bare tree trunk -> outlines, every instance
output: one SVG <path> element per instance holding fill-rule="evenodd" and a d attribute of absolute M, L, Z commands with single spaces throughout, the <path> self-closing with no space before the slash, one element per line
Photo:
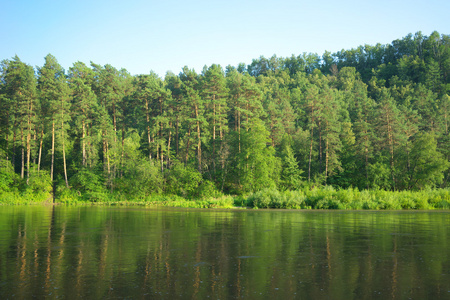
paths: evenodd
<path fill-rule="evenodd" d="M 395 177 L 394 170 L 394 144 L 392 130 L 390 121 L 389 116 L 387 121 L 388 123 L 388 135 L 390 151 L 390 155 L 391 155 L 390 159 L 391 173 L 393 184 L 393 188 L 395 191 L 396 187 Z"/>
<path fill-rule="evenodd" d="M 21 158 L 21 177 L 23 180 L 24 176 L 24 154 L 25 156 L 24 149 L 24 144 L 23 129 L 21 129 L 21 140 L 22 144 L 21 155 L 22 153 Z"/>
<path fill-rule="evenodd" d="M 113 117 L 114 135 L 114 148 L 118 147 L 117 146 L 117 133 L 116 120 L 115 103 L 113 103 Z M 114 163 L 113 168 L 112 180 L 113 182 L 116 176 L 117 168 L 117 163 Z M 112 190 L 114 188 L 111 188 L 111 192 Z"/>
<path fill-rule="evenodd" d="M 86 136 L 85 130 L 86 132 L 85 123 L 83 119 L 82 126 L 82 163 L 83 167 L 86 167 L 87 161 L 86 148 L 86 144 L 85 140 Z"/>
<path fill-rule="evenodd" d="M 321 123 L 319 120 L 318 124 L 319 140 L 319 171 L 320 173 L 323 169 L 323 165 L 322 163 L 323 159 L 322 144 L 322 131 L 320 125 L 321 127 Z"/>
<path fill-rule="evenodd" d="M 328 174 L 328 170 L 329 156 L 329 141 L 327 137 L 326 141 L 326 145 L 325 162 L 325 184 L 326 186 L 326 182 Z"/>
<path fill-rule="evenodd" d="M 198 171 L 200 172 L 202 171 L 201 162 L 201 138 L 200 127 L 198 117 L 198 107 L 199 106 L 195 105 L 195 113 L 197 121 L 196 120 L 197 126 L 197 133 L 198 141 L 197 148 L 198 166 Z"/>
<path fill-rule="evenodd" d="M 178 115 L 176 118 L 176 155 L 178 158 L 179 150 L 179 128 Z"/>
<path fill-rule="evenodd" d="M 170 160 L 170 155 L 171 139 L 171 135 L 172 131 L 171 128 L 171 124 L 169 124 L 170 129 L 169 132 L 168 143 L 166 159 L 167 159 L 166 168 L 169 168 Z"/>
<path fill-rule="evenodd" d="M 113 192 L 113 186 L 111 176 L 110 155 L 109 157 L 109 145 L 107 141 L 105 142 L 106 146 L 106 150 L 107 168 L 107 175 L 108 181 L 107 181 L 110 186 L 110 191 Z"/>
<path fill-rule="evenodd" d="M 188 137 L 186 149 L 186 154 L 185 163 L 186 165 L 188 161 L 189 151 L 190 141 L 190 137 L 191 129 L 189 124 L 189 126 Z"/>
<path fill-rule="evenodd" d="M 238 119 L 237 123 L 238 122 L 237 126 L 239 127 L 237 127 L 238 133 L 238 150 L 240 154 L 241 152 L 241 128 L 240 115 L 240 111 L 238 111 Z"/>
<path fill-rule="evenodd" d="M 222 124 L 222 119 L 219 119 L 219 136 L 222 141 L 223 139 L 223 132 L 224 124 Z M 219 103 L 218 111 L 219 109 L 219 115 L 221 112 L 221 106 Z"/>
<path fill-rule="evenodd" d="M 366 188 L 369 189 L 369 185 L 368 172 L 368 154 L 367 137 L 365 137 L 365 160 L 366 182 Z"/>
<path fill-rule="evenodd" d="M 9 130 L 7 130 L 6 137 L 6 161 L 10 160 L 9 159 Z"/>
<path fill-rule="evenodd" d="M 65 150 L 65 146 L 64 127 L 64 111 L 62 111 L 61 131 L 62 148 L 63 156 L 63 164 L 65 180 L 66 188 L 69 188 L 68 182 L 67 171 L 66 163 Z"/>
<path fill-rule="evenodd" d="M 52 141 L 51 158 L 51 180 L 53 183 L 54 173 L 54 162 L 55 144 L 55 125 L 53 120 L 52 125 Z"/>
<path fill-rule="evenodd" d="M 310 182 L 311 174 L 311 161 L 312 157 L 313 141 L 313 128 L 311 128 L 311 138 L 310 149 L 309 158 L 308 175 L 308 182 Z"/>
<path fill-rule="evenodd" d="M 30 99 L 29 108 L 29 112 L 27 121 L 28 125 L 27 138 L 26 143 L 27 141 L 27 178 L 26 182 L 28 186 L 29 183 L 30 173 L 30 166 L 31 146 L 31 116 L 33 109 L 32 101 Z"/>
<path fill-rule="evenodd" d="M 14 130 L 13 137 L 13 147 L 12 160 L 12 164 L 15 171 L 15 163 L 16 153 L 15 155 L 16 149 L 16 130 Z"/>
<path fill-rule="evenodd" d="M 26 180 L 28 186 L 29 183 L 30 173 L 30 164 L 31 146 L 31 134 L 30 129 L 27 134 L 27 182 Z"/>
<path fill-rule="evenodd" d="M 125 131 L 124 124 L 122 124 L 122 129 L 121 146 L 121 152 L 120 173 L 120 177 L 121 179 L 123 175 L 124 157 L 124 141 Z"/>
<path fill-rule="evenodd" d="M 216 157 L 215 148 L 216 130 L 216 111 L 215 102 L 213 105 L 213 152 L 212 156 L 213 168 L 213 173 L 215 178 L 216 170 L 216 163 L 215 165 Z M 213 100 L 214 102 L 215 95 L 213 96 Z"/>
<path fill-rule="evenodd" d="M 65 146 L 64 139 L 62 143 L 63 157 L 63 164 L 65 180 L 66 187 L 69 188 L 68 182 L 67 171 L 66 163 L 65 150 Z"/>
<path fill-rule="evenodd" d="M 146 100 L 146 111 L 147 129 L 148 144 L 149 156 L 150 161 L 152 157 L 151 152 L 151 143 L 150 126 L 150 121 L 148 107 L 148 100 Z"/>
<path fill-rule="evenodd" d="M 43 129 L 41 129 L 41 134 L 39 150 L 38 159 L 38 176 L 40 171 L 41 160 L 43 144 Z"/>

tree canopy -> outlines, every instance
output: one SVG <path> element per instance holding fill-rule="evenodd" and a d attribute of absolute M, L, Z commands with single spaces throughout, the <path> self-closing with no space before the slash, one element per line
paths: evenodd
<path fill-rule="evenodd" d="M 185 66 L 178 76 L 169 72 L 163 80 L 154 73 L 132 76 L 124 69 L 119 70 L 110 65 L 76 63 L 66 72 L 51 53 L 46 56 L 44 65 L 35 69 L 15 57 L 3 60 L 0 66 L 0 190 L 54 190 L 59 193 L 69 190 L 90 198 L 101 198 L 110 193 L 121 193 L 133 198 L 163 193 L 194 197 L 207 193 L 242 194 L 272 187 L 287 191 L 317 185 L 331 185 L 344 188 L 402 190 L 450 187 L 449 117 L 450 96 L 450 36 L 434 32 L 428 37 L 419 32 L 383 45 L 365 45 L 352 49 L 322 54 L 304 53 L 285 58 L 276 56 L 255 58 L 249 65 L 228 66 L 224 69 L 219 65 L 206 66 L 200 74 Z"/>

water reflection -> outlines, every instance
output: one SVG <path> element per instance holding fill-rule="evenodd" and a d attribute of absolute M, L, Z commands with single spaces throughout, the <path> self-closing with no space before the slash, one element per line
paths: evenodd
<path fill-rule="evenodd" d="M 277 298 L 338 299 L 406 298 L 421 299 L 448 299 L 450 295 L 449 212 L 394 212 L 250 211 L 81 207 L 0 207 L 0 298 L 147 298 L 184 298 L 203 299 L 209 297 L 216 299 L 244 298 L 249 299 Z"/>

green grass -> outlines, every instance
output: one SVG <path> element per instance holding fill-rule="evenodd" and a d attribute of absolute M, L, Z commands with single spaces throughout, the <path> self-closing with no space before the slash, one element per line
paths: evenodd
<path fill-rule="evenodd" d="M 259 209 L 264 208 L 287 209 L 336 209 L 359 210 L 365 209 L 376 210 L 393 210 L 418 209 L 422 210 L 439 209 L 450 209 L 450 189 L 440 189 L 417 191 L 401 191 L 397 192 L 380 190 L 336 189 L 328 185 L 328 187 L 290 191 L 279 191 L 275 189 L 265 189 L 245 196 L 229 196 L 207 197 L 199 199 L 187 199 L 174 195 L 164 195 L 160 194 L 134 198 L 129 198 L 123 194 L 117 193 L 96 195 L 89 199 L 74 190 L 62 190 L 57 195 L 56 203 L 66 205 L 118 205 L 122 206 L 127 205 L 197 208 L 252 208 Z M 0 196 L 0 205 L 39 204 L 52 204 L 52 198 L 50 194 L 40 193 L 3 192 Z"/>
<path fill-rule="evenodd" d="M 53 200 L 51 195 L 46 193 L 31 193 L 29 192 L 21 193 L 17 191 L 7 191 L 9 192 L 2 191 L 0 194 L 0 205 L 21 205 L 44 204 L 51 204 Z"/>
<path fill-rule="evenodd" d="M 342 209 L 359 210 L 363 209 L 380 210 L 421 209 L 421 210 L 438 209 L 450 209 L 450 189 L 441 189 L 417 191 L 402 191 L 398 192 L 379 190 L 374 190 L 342 189 L 337 190 L 329 186 L 330 187 L 317 188 L 310 190 L 287 191 L 283 192 L 270 189 L 259 191 L 248 196 L 247 199 L 242 201 L 248 206 L 256 208 L 284 208 L 289 209 L 293 208 L 308 209 Z"/>

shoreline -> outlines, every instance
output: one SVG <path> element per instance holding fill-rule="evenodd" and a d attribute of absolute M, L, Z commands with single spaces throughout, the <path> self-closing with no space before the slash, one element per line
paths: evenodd
<path fill-rule="evenodd" d="M 187 208 L 255 209 L 287 209 L 310 210 L 445 210 L 450 209 L 450 189 L 440 189 L 416 191 L 397 191 L 342 189 L 338 190 L 331 187 L 323 187 L 310 190 L 280 191 L 273 189 L 267 189 L 246 195 L 223 195 L 198 199 L 189 199 L 176 195 L 151 195 L 130 200 L 126 195 L 118 194 L 104 194 L 101 199 L 90 199 L 82 196 L 68 195 L 62 195 L 54 202 L 50 202 L 48 197 L 44 195 L 22 195 L 18 193 L 6 193 L 0 197 L 0 205 L 57 205 L 114 206 L 176 207 Z"/>

